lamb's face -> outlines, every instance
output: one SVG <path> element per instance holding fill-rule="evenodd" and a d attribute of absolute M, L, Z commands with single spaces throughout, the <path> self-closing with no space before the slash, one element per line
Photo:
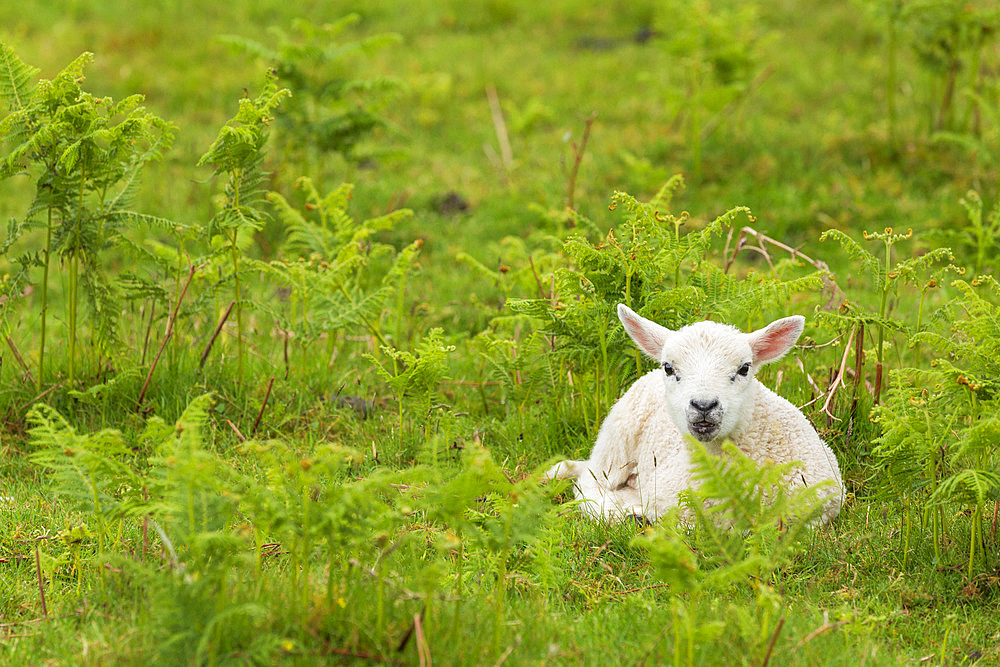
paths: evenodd
<path fill-rule="evenodd" d="M 661 364 L 668 413 L 680 431 L 704 442 L 723 439 L 731 435 L 750 415 L 756 385 L 753 378 L 757 368 L 784 355 L 800 336 L 804 325 L 804 318 L 797 316 L 783 318 L 753 333 L 745 334 L 730 326 L 711 322 L 701 322 L 673 331 L 642 317 L 623 305 L 619 305 L 618 314 L 627 332 L 640 349 Z"/>
<path fill-rule="evenodd" d="M 746 335 L 731 327 L 711 322 L 702 322 L 681 329 L 668 337 L 661 351 L 660 356 L 669 414 L 679 430 L 705 442 L 728 437 L 740 424 L 752 400 L 753 378 L 755 370 L 752 351 Z"/>

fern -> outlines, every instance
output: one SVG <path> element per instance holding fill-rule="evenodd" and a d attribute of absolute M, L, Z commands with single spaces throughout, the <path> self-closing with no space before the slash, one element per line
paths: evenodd
<path fill-rule="evenodd" d="M 75 508 L 94 517 L 98 524 L 98 555 L 103 558 L 112 534 L 109 523 L 124 516 L 142 485 L 129 463 L 132 453 L 125 445 L 120 432 L 115 430 L 104 430 L 92 435 L 79 435 L 63 416 L 48 406 L 39 404 L 30 410 L 27 418 L 31 427 L 29 433 L 31 443 L 34 450 L 30 457 L 31 461 L 51 473 L 55 494 L 71 502 Z"/>
<path fill-rule="evenodd" d="M 221 128 L 218 136 L 198 162 L 198 166 L 207 165 L 212 167 L 215 175 L 223 174 L 228 177 L 223 203 L 206 228 L 210 240 L 219 236 L 229 248 L 232 265 L 232 275 L 237 326 L 238 381 L 242 383 L 244 376 L 244 334 L 243 301 L 240 276 L 241 240 L 262 227 L 266 216 L 261 206 L 264 198 L 263 185 L 265 178 L 262 168 L 269 127 L 274 112 L 290 94 L 287 89 L 278 89 L 274 73 L 268 72 L 260 94 L 254 99 L 245 98 L 240 100 L 237 114 Z"/>
<path fill-rule="evenodd" d="M 0 98 L 11 115 L 26 114 L 35 90 L 34 80 L 38 73 L 38 69 L 27 65 L 18 58 L 12 47 L 0 41 Z M 0 136 L 7 133 L 0 126 Z"/>
<path fill-rule="evenodd" d="M 875 403 L 879 402 L 882 390 L 886 337 L 886 332 L 890 330 L 905 331 L 905 327 L 890 318 L 889 296 L 896 293 L 901 282 L 919 283 L 934 263 L 954 259 L 950 248 L 938 248 L 918 256 L 893 264 L 893 247 L 898 243 L 912 238 L 913 230 L 909 228 L 905 234 L 894 231 L 892 227 L 887 227 L 881 232 L 863 232 L 863 239 L 879 241 L 882 247 L 882 257 L 878 257 L 861 246 L 853 239 L 839 230 L 829 229 L 821 235 L 820 240 L 835 239 L 849 255 L 858 263 L 873 285 L 879 297 L 879 306 L 876 314 L 859 314 L 848 304 L 841 308 L 842 319 L 856 325 L 858 323 L 875 324 L 877 332 L 876 355 L 876 373 L 874 393 Z M 918 325 L 922 320 L 922 309 L 917 316 Z"/>
<path fill-rule="evenodd" d="M 370 355 L 365 356 L 375 364 L 379 375 L 389 383 L 402 406 L 405 396 L 414 397 L 421 409 L 417 414 L 428 415 L 434 401 L 438 384 L 446 376 L 448 356 L 456 347 L 444 343 L 443 332 L 439 327 L 431 330 L 417 346 L 413 353 L 391 348 L 383 348 L 383 352 L 393 361 L 394 369 L 390 371 L 386 366 Z"/>
<path fill-rule="evenodd" d="M 364 80 L 344 78 L 335 67 L 352 53 L 370 54 L 400 41 L 400 36 L 392 34 L 375 35 L 358 41 L 341 42 L 341 38 L 346 29 L 359 21 L 359 15 L 351 14 L 334 23 L 317 26 L 305 20 L 293 22 L 291 34 L 278 28 L 271 28 L 277 46 L 272 47 L 244 37 L 229 35 L 221 37 L 222 41 L 238 51 L 258 59 L 274 70 L 279 81 L 291 91 L 293 96 L 278 115 L 278 138 L 286 159 L 296 159 L 308 167 L 317 160 L 322 171 L 324 157 L 331 153 L 339 154 L 354 164 L 372 155 L 361 150 L 362 143 L 377 128 L 385 124 L 378 109 L 400 85 L 397 80 L 388 78 Z"/>
<path fill-rule="evenodd" d="M 886 286 L 885 273 L 887 269 L 874 254 L 865 249 L 855 240 L 840 230 L 830 229 L 823 232 L 820 238 L 821 242 L 831 239 L 837 241 L 847 253 L 849 258 L 855 262 L 871 281 L 876 291 L 882 292 Z M 887 228 L 888 235 L 891 235 L 891 229 Z M 868 238 L 867 232 L 864 238 Z"/>
<path fill-rule="evenodd" d="M 704 621 L 696 623 L 695 616 L 706 593 L 739 587 L 753 590 L 759 614 L 744 620 L 759 630 L 755 634 L 761 643 L 769 634 L 770 619 L 782 608 L 781 598 L 775 591 L 778 575 L 804 547 L 804 538 L 810 532 L 809 521 L 819 516 L 822 506 L 821 487 L 788 488 L 794 484 L 794 464 L 782 466 L 759 466 L 728 441 L 719 452 L 710 452 L 703 444 L 689 440 L 695 486 L 682 499 L 683 507 L 632 541 L 646 551 L 657 574 L 669 584 L 675 613 L 675 653 L 684 644 L 692 645 L 704 635 L 720 631 L 710 614 L 703 615 Z"/>
<path fill-rule="evenodd" d="M 143 97 L 135 94 L 117 102 L 108 97 L 96 97 L 82 89 L 85 69 L 94 60 L 91 53 L 83 53 L 54 78 L 31 83 L 37 71 L 21 63 L 8 45 L 0 43 L 0 94 L 12 110 L 0 124 L 0 139 L 12 146 L 0 163 L 0 179 L 20 172 L 34 177 L 36 195 L 22 219 L 27 224 L 16 227 L 18 235 L 27 225 L 45 225 L 45 244 L 42 254 L 42 315 L 39 342 L 39 390 L 45 379 L 45 350 L 48 309 L 48 278 L 52 252 L 68 259 L 69 384 L 74 383 L 79 331 L 80 278 L 92 304 L 99 352 L 113 356 L 120 350 L 117 318 L 121 296 L 114 289 L 114 280 L 106 274 L 103 252 L 119 243 L 126 225 L 144 219 L 127 208 L 136 192 L 143 166 L 160 157 L 173 143 L 175 127 L 142 108 Z"/>
<path fill-rule="evenodd" d="M 969 548 L 969 573 L 974 569 L 977 551 L 990 563 L 982 546 L 982 516 L 986 503 L 997 499 L 999 490 L 995 444 L 1000 431 L 1000 380 L 1000 306 L 996 305 L 1000 284 L 991 276 L 981 276 L 971 281 L 957 280 L 952 283 L 960 295 L 945 306 L 939 319 L 943 330 L 922 332 L 910 337 L 911 345 L 928 344 L 937 355 L 929 369 L 904 369 L 894 374 L 886 405 L 877 409 L 874 418 L 884 427 L 872 455 L 888 474 L 882 486 L 885 494 L 900 495 L 920 502 L 930 519 L 936 556 L 941 559 L 946 528 L 945 507 L 958 507 L 971 511 L 971 538 Z"/>
<path fill-rule="evenodd" d="M 962 469 L 956 472 L 942 481 L 935 491 L 928 499 L 928 506 L 933 507 L 939 504 L 950 504 L 956 502 L 969 506 L 982 507 L 989 501 L 1000 499 L 1000 474 L 995 470 Z"/>
<path fill-rule="evenodd" d="M 960 202 L 966 212 L 969 225 L 963 229 L 959 229 L 956 233 L 962 246 L 974 249 L 975 257 L 974 271 L 977 275 L 985 273 L 987 257 L 995 257 L 997 253 L 997 248 L 1000 243 L 1000 199 L 996 202 L 990 211 L 984 215 L 984 205 L 978 192 L 970 190 Z"/>
<path fill-rule="evenodd" d="M 669 205 L 683 182 L 678 176 L 667 183 L 649 203 L 622 192 L 614 193 L 610 209 L 623 211 L 626 217 L 596 244 L 581 235 L 572 236 L 563 244 L 561 261 L 554 270 L 555 298 L 507 298 L 508 311 L 535 319 L 543 336 L 537 349 L 524 352 L 531 355 L 543 354 L 554 357 L 552 363 L 559 366 L 559 375 L 565 377 L 568 371 L 593 383 L 592 394 L 597 414 L 602 413 L 621 385 L 643 369 L 645 363 L 617 324 L 616 307 L 620 302 L 669 327 L 677 328 L 711 315 L 738 324 L 752 324 L 769 312 L 775 304 L 802 294 L 818 291 L 822 284 L 819 274 L 785 280 L 752 274 L 742 280 L 714 266 L 709 256 L 713 245 L 739 216 L 750 216 L 746 207 L 735 207 L 699 228 L 682 233 L 691 224 L 686 212 L 678 217 L 661 208 Z M 486 267 L 478 267 L 479 272 L 490 272 Z"/>
<path fill-rule="evenodd" d="M 383 330 L 383 321 L 395 295 L 397 346 L 402 340 L 402 298 L 408 277 L 416 271 L 422 241 L 417 240 L 398 251 L 392 246 L 375 240 L 378 233 L 390 229 L 413 213 L 403 209 L 365 220 L 357 220 L 348 212 L 353 186 L 346 184 L 323 194 L 310 178 L 302 177 L 295 183 L 304 201 L 296 205 L 278 193 L 269 193 L 267 198 L 276 208 L 278 221 L 286 232 L 279 259 L 267 262 L 245 259 L 244 264 L 269 275 L 290 289 L 291 309 L 263 300 L 255 301 L 255 307 L 275 319 L 284 330 L 294 331 L 306 363 L 309 345 L 323 334 L 328 338 L 328 354 L 332 355 L 334 341 L 342 332 L 365 331 L 384 347 L 390 345 Z"/>

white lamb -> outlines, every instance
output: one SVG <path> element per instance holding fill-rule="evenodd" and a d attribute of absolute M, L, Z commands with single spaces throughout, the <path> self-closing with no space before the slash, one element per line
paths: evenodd
<path fill-rule="evenodd" d="M 689 434 L 718 454 L 726 438 L 756 463 L 800 463 L 788 481 L 811 486 L 832 480 L 822 489 L 824 500 L 821 521 L 828 522 L 839 514 L 845 491 L 836 458 L 799 409 L 761 384 L 753 375 L 761 365 L 781 358 L 801 336 L 805 319 L 799 315 L 780 319 L 753 333 L 745 334 L 731 326 L 705 321 L 673 331 L 642 317 L 621 303 L 617 313 L 627 333 L 641 350 L 662 366 L 638 379 L 614 405 L 602 425 L 589 460 L 559 462 L 546 473 L 549 479 L 575 478 L 575 495 L 585 513 L 613 521 L 632 515 L 653 521 L 678 502 L 678 493 L 692 486 L 689 453 L 684 436 Z"/>

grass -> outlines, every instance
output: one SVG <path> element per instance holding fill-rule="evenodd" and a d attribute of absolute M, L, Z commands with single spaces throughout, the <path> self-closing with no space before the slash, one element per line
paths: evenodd
<path fill-rule="evenodd" d="M 314 178 L 325 192 L 344 180 L 356 183 L 350 213 L 361 220 L 406 205 L 415 215 L 376 237 L 397 249 L 422 238 L 420 265 L 382 315 L 382 333 L 401 350 L 412 350 L 437 326 L 452 346 L 443 379 L 427 388 L 427 410 L 397 401 L 365 353 L 394 368 L 372 336 L 346 332 L 303 348 L 285 338 L 265 312 L 247 307 L 245 379 L 239 384 L 235 320 L 229 321 L 200 373 L 197 360 L 231 297 L 202 276 L 156 369 L 142 411 L 134 404 L 166 324 L 164 309 L 136 299 L 124 307 L 119 368 L 81 362 L 79 391 L 114 380 L 98 393 L 71 393 L 65 361 L 67 280 L 63 264 L 52 264 L 46 364 L 52 381 L 42 397 L 4 346 L 0 379 L 0 663 L 102 664 L 106 663 L 383 661 L 456 663 L 657 664 L 986 664 L 1000 657 L 998 574 L 987 567 L 969 577 L 961 550 L 970 538 L 961 510 L 949 508 L 943 558 L 937 554 L 919 515 L 907 546 L 904 499 L 877 495 L 885 475 L 871 461 L 877 426 L 868 422 L 868 398 L 854 412 L 845 391 L 833 405 L 835 420 L 811 406 L 807 413 L 838 455 L 851 496 L 837 522 L 809 534 L 803 549 L 768 581 L 776 606 L 753 583 L 737 582 L 692 604 L 657 575 L 632 526 L 591 524 L 534 486 L 530 476 L 554 456 L 584 456 L 614 396 L 589 396 L 595 373 L 577 375 L 578 389 L 560 394 L 524 369 L 524 382 L 510 390 L 489 374 L 481 331 L 510 336 L 526 351 L 529 325 L 496 323 L 508 298 L 545 295 L 567 231 L 563 210 L 574 148 L 591 113 L 597 113 L 577 177 L 575 206 L 604 233 L 623 218 L 606 209 L 615 189 L 649 198 L 670 174 L 693 171 L 676 91 L 686 85 L 684 68 L 654 40 L 634 39 L 644 27 L 662 35 L 672 29 L 669 3 L 481 2 L 367 2 L 347 39 L 397 31 L 403 44 L 341 62 L 344 76 L 398 78 L 404 86 L 381 109 L 388 122 L 366 142 L 378 155 L 359 164 L 333 157 Z M 771 73 L 702 143 L 702 172 L 674 202 L 696 229 L 734 205 L 749 205 L 761 231 L 828 263 L 850 302 L 875 310 L 879 296 L 837 245 L 817 242 L 822 230 L 915 229 L 915 242 L 895 247 L 903 259 L 933 247 L 966 220 L 958 200 L 973 187 L 989 202 L 997 197 L 998 167 L 928 138 L 924 87 L 906 84 L 897 91 L 899 153 L 890 148 L 884 94 L 887 69 L 881 29 L 850 3 L 805 2 L 760 5 L 761 62 Z M 267 27 L 306 17 L 320 24 L 359 8 L 345 2 L 206 5 L 180 0 L 132 7 L 82 0 L 34 7 L 0 5 L 0 37 L 48 78 L 85 49 L 97 53 L 85 87 L 118 98 L 141 91 L 151 111 L 179 125 L 176 146 L 146 172 L 135 209 L 201 227 L 217 210 L 208 170 L 193 167 L 242 97 L 259 88 L 263 65 L 227 49 L 215 36 L 234 33 L 268 43 Z M 140 513 L 109 524 L 107 554 L 98 555 L 98 520 L 33 461 L 26 413 L 37 399 L 53 405 L 82 433 L 117 428 L 142 474 L 163 465 L 181 489 L 228 510 L 228 524 L 184 533 L 180 517 L 160 527 L 178 543 L 187 572 L 172 563 L 166 542 Z M 141 434 L 152 415 L 173 425 L 193 399 L 211 391 L 217 398 L 203 431 L 204 468 L 182 473 Z M 37 288 L 4 322 L 14 345 L 36 369 L 40 294 Z M 798 405 L 816 396 L 804 373 L 784 362 L 761 377 Z M 799 354 L 809 377 L 825 386 L 843 354 L 843 343 Z M 0 182 L 0 217 L 21 216 L 32 194 L 22 177 Z M 248 244 L 247 256 L 265 261 L 279 257 L 283 231 L 272 221 Z M 271 153 L 271 186 L 292 199 L 300 166 Z M 493 88 L 500 102 L 513 158 L 507 165 L 486 91 Z M 623 390 L 635 366 L 632 356 L 613 361 L 606 387 Z M 285 299 L 266 279 L 253 274 L 242 287 L 265 302 Z M 899 81 L 921 81 L 922 70 L 911 53 L 901 48 Z M 888 304 L 902 318 L 914 310 L 919 295 L 901 290 Z M 331 447 L 345 447 L 353 462 L 317 471 Z M 900 334 L 888 338 L 886 357 L 893 364 L 909 352 Z M 818 344 L 842 333 L 817 323 L 806 334 Z M 177 276 L 144 267 L 175 298 Z M 932 293 L 928 314 L 953 296 L 946 284 Z M 463 252 L 493 273 L 487 278 L 456 258 Z M 805 294 L 792 305 L 808 312 L 822 297 Z M 111 251 L 107 265 L 116 272 L 132 260 Z M 767 266 L 744 252 L 736 270 Z M 996 517 L 988 511 L 984 530 L 996 546 Z M 481 444 L 494 464 L 469 462 Z M 44 245 L 44 230 L 35 229 L 23 244 Z M 131 238 L 173 241 L 141 228 Z M 385 256 L 371 257 L 373 276 L 389 264 Z M 0 275 L 14 270 L 10 258 L 0 258 Z M 722 265 L 721 240 L 709 258 Z"/>

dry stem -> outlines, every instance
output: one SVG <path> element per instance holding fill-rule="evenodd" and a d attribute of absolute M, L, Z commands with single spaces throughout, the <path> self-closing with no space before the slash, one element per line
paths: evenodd
<path fill-rule="evenodd" d="M 35 547 L 35 555 L 36 569 L 38 584 L 40 600 L 43 616 L 46 620 L 48 618 L 47 607 L 45 598 L 44 583 L 40 563 L 40 557 L 39 548 L 36 542 Z"/>
<path fill-rule="evenodd" d="M 272 375 L 270 379 L 262 405 L 251 430 L 251 437 L 255 435 L 269 400 L 275 379 Z"/>
<path fill-rule="evenodd" d="M 163 351 L 172 334 L 181 303 L 192 280 L 199 267 L 195 267 L 192 263 L 189 267 L 189 274 L 185 283 L 181 291 L 178 296 L 168 321 L 163 339 L 146 377 L 141 390 L 137 403 L 136 409 L 140 410 L 153 375 Z"/>
<path fill-rule="evenodd" d="M 575 211 L 575 190 L 579 168 L 582 161 L 590 134 L 592 126 L 597 116 L 597 111 L 590 114 L 584 121 L 585 125 L 579 146 L 575 142 L 572 146 L 574 153 L 574 161 L 569 176 L 567 188 L 567 208 Z"/>
<path fill-rule="evenodd" d="M 36 384 L 28 366 L 24 360 L 10 336 L 6 336 L 6 341 L 16 360 L 24 371 L 29 383 Z"/>
<path fill-rule="evenodd" d="M 234 307 L 236 302 L 232 301 L 220 320 L 200 358 L 199 368 L 199 372 L 201 372 L 209 354 L 217 338 Z"/>
<path fill-rule="evenodd" d="M 728 255 L 732 234 L 731 229 L 724 250 L 724 256 L 728 256 L 724 270 L 724 274 L 728 272 L 740 251 L 744 249 L 751 250 L 760 254 L 764 257 L 773 272 L 774 267 L 766 247 L 767 244 L 778 248 L 790 254 L 793 259 L 801 259 L 822 273 L 825 289 L 829 291 L 830 297 L 825 307 L 827 310 L 835 307 L 839 297 L 843 292 L 833 279 L 828 266 L 824 261 L 814 259 L 802 253 L 797 249 L 774 239 L 748 226 L 740 228 L 732 254 Z M 747 245 L 747 237 L 752 237 L 757 241 L 758 246 Z"/>
<path fill-rule="evenodd" d="M 778 636 L 782 629 L 785 621 L 786 620 L 782 617 L 779 621 L 768 646 L 767 651 L 761 664 L 761 667 L 766 667 L 768 664 L 774 647 Z"/>
<path fill-rule="evenodd" d="M 834 420 L 841 421 L 834 416 L 830 410 L 830 406 L 837 389 L 842 384 L 846 369 L 847 359 L 851 350 L 853 341 L 857 331 L 857 325 L 852 330 L 846 345 L 839 369 L 835 378 L 827 392 L 827 397 L 821 410 Z"/>

